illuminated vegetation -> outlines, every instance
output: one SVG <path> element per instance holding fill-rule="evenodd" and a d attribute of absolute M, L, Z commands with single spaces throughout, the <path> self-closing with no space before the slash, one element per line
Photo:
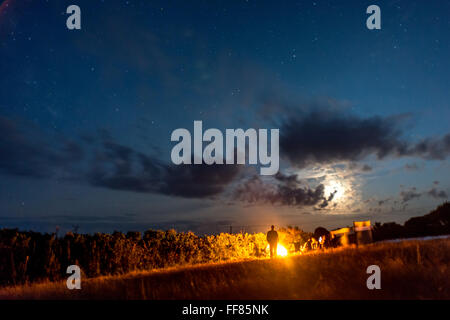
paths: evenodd
<path fill-rule="evenodd" d="M 261 233 L 251 234 L 223 234 L 200 237 L 191 232 L 179 233 L 173 230 L 163 231 L 157 231 L 149 230 L 143 234 L 136 232 L 105 234 L 98 233 L 94 235 L 68 234 L 62 238 L 58 238 L 53 234 L 43 234 L 32 232 L 21 232 L 9 229 L 2 229 L 0 233 L 0 285 L 11 285 L 50 280 L 54 281 L 65 278 L 67 266 L 74 264 L 79 266 L 86 277 L 96 277 L 104 275 L 114 275 L 125 274 L 134 271 L 160 269 L 170 267 L 266 257 L 268 253 L 266 249 L 267 244 L 265 234 Z M 311 235 L 296 228 L 286 228 L 279 231 L 281 244 L 293 252 L 295 241 L 302 242 Z"/>
<path fill-rule="evenodd" d="M 395 243 L 381 243 L 358 248 L 351 247 L 277 259 L 256 259 L 247 261 L 220 263 L 147 272 L 134 273 L 118 276 L 111 276 L 82 280 L 82 290 L 68 290 L 63 281 L 0 289 L 0 298 L 7 299 L 188 299 L 450 299 L 450 239 L 422 241 L 410 241 Z M 373 263 L 381 267 L 381 290 L 368 290 L 366 286 L 367 275 L 366 268 Z"/>

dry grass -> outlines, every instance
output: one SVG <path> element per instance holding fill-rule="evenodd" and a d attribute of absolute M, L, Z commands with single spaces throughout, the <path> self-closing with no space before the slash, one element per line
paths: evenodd
<path fill-rule="evenodd" d="M 82 290 L 68 290 L 64 282 L 36 284 L 29 286 L 12 287 L 0 289 L 0 298 L 5 299 L 233 299 L 450 299 L 450 239 L 411 241 L 395 243 L 383 243 L 357 248 L 347 248 L 271 260 L 266 259 L 205 265 L 158 271 L 143 272 L 113 277 L 104 277 L 82 280 Z M 381 290 L 368 290 L 366 286 L 366 268 L 373 263 L 381 268 Z"/>

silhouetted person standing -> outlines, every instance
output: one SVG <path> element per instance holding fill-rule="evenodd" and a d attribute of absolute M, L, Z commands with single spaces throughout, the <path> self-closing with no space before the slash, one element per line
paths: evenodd
<path fill-rule="evenodd" d="M 270 252 L 270 256 L 271 258 L 277 255 L 278 234 L 274 229 L 274 226 L 272 224 L 271 229 L 271 230 L 267 232 L 267 238 L 266 236 L 267 241 L 269 244 Z"/>

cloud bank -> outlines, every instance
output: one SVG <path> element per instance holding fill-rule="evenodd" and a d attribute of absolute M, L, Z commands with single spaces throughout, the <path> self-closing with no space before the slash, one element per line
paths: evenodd
<path fill-rule="evenodd" d="M 280 152 L 294 166 L 301 168 L 311 165 L 324 164 L 345 161 L 356 161 L 361 160 L 370 155 L 374 155 L 379 159 L 383 159 L 388 156 L 398 157 L 407 156 L 414 156 L 427 159 L 442 160 L 450 154 L 450 133 L 442 137 L 427 138 L 417 142 L 406 141 L 399 119 L 394 117 L 389 118 L 377 117 L 362 118 L 352 115 L 326 110 L 328 111 L 314 111 L 307 113 L 301 113 L 283 121 L 280 128 Z"/>
<path fill-rule="evenodd" d="M 319 184 L 316 188 L 311 188 L 301 185 L 297 178 L 297 175 L 286 175 L 279 173 L 274 177 L 279 183 L 269 183 L 263 182 L 259 176 L 254 176 L 238 186 L 234 192 L 234 199 L 253 204 L 265 204 L 293 206 L 299 207 L 316 205 L 320 208 L 324 208 L 328 206 L 329 202 L 333 199 L 335 192 L 325 196 L 325 188 L 323 184 Z"/>
<path fill-rule="evenodd" d="M 149 155 L 117 142 L 110 136 L 104 133 L 92 139 L 65 139 L 61 137 L 51 139 L 37 129 L 0 115 L 0 147 L 2 154 L 0 161 L 0 173 L 35 178 L 51 178 L 68 179 L 98 187 L 135 192 L 153 193 L 186 198 L 207 198 L 222 194 L 230 186 L 238 185 L 234 191 L 234 198 L 246 202 L 259 202 L 295 206 L 315 206 L 325 209 L 333 198 L 334 194 L 324 195 L 324 186 L 319 184 L 314 188 L 302 186 L 296 176 L 276 175 L 273 183 L 264 182 L 258 177 L 237 181 L 243 166 L 236 165 L 183 165 L 177 166 L 162 162 L 158 157 Z M 372 117 L 364 118 L 328 110 L 315 110 L 308 112 L 294 113 L 280 122 L 280 156 L 289 162 L 291 167 L 303 168 L 347 161 L 350 165 L 358 166 L 357 162 L 372 154 L 378 158 L 411 156 L 426 159 L 443 160 L 450 154 L 450 134 L 440 137 L 431 137 L 413 142 L 407 140 L 398 117 Z M 405 190 L 400 196 L 403 202 L 420 197 L 422 193 L 412 190 Z M 447 198 L 445 191 L 433 190 L 428 191 L 429 196 L 438 199 Z M 373 169 L 365 164 L 359 169 L 365 173 Z"/>

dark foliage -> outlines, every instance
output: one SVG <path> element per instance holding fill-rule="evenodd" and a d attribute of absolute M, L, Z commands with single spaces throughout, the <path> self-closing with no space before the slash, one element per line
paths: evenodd
<path fill-rule="evenodd" d="M 430 213 L 419 217 L 414 217 L 406 221 L 403 226 L 394 222 L 380 224 L 382 223 L 376 223 L 373 230 L 374 241 L 378 241 L 390 239 L 432 236 L 450 234 L 450 202 L 445 202 Z"/>
<path fill-rule="evenodd" d="M 66 270 L 69 265 L 78 265 L 86 277 L 94 277 L 102 275 L 116 275 L 138 270 L 148 270 L 167 267 L 212 262 L 224 261 L 232 259 L 253 257 L 254 247 L 263 247 L 264 234 L 222 234 L 214 236 L 199 237 L 191 232 L 185 233 L 179 233 L 174 230 L 162 231 L 147 230 L 142 237 L 141 232 L 129 232 L 125 235 L 119 231 L 112 234 L 99 234 L 89 235 L 68 233 L 62 238 L 58 238 L 53 234 L 44 234 L 33 232 L 20 232 L 16 229 L 1 229 L 0 234 L 0 285 L 11 285 L 48 280 L 53 281 L 67 277 Z"/>

